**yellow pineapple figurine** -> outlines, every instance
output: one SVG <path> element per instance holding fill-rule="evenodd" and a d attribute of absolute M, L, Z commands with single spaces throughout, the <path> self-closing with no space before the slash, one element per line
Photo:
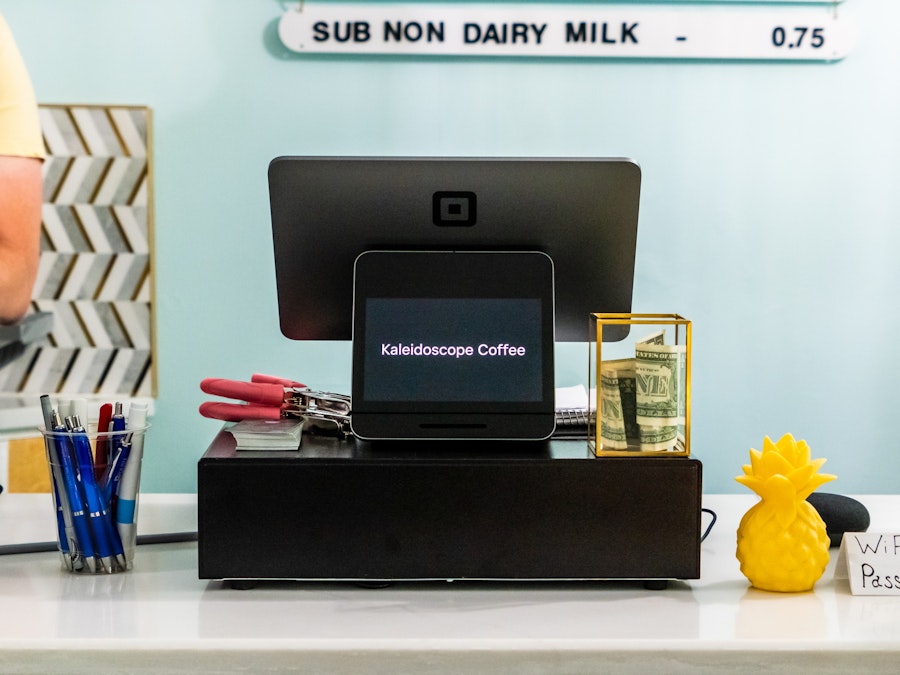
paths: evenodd
<path fill-rule="evenodd" d="M 813 506 L 805 500 L 820 485 L 834 479 L 834 475 L 817 473 L 826 459 L 811 459 L 809 446 L 802 440 L 798 442 L 788 433 L 776 443 L 765 437 L 762 452 L 750 449 L 751 464 L 743 466 L 744 475 L 736 477 L 737 481 L 757 493 L 762 500 L 744 514 L 737 532 L 737 554 L 741 571 L 756 588 L 769 591 L 794 592 L 810 590 L 823 573 L 829 560 L 829 540 L 824 522 Z"/>

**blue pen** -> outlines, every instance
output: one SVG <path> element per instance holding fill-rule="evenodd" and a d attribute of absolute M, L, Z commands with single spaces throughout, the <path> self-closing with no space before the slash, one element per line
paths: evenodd
<path fill-rule="evenodd" d="M 54 498 L 54 502 L 56 505 L 57 517 L 58 539 L 61 553 L 64 563 L 69 570 L 73 570 L 73 562 L 71 553 L 72 547 L 70 540 L 70 535 L 74 538 L 74 531 L 70 531 L 66 524 L 66 514 L 67 506 L 63 501 L 59 487 L 61 480 L 58 476 L 59 471 L 58 466 L 58 453 L 51 447 L 48 451 L 51 458 L 50 462 L 54 465 L 52 469 L 51 468 Z M 47 440 L 48 444 L 53 444 L 53 440 L 49 438 Z"/>
<path fill-rule="evenodd" d="M 93 463 L 89 438 L 77 415 L 67 419 L 67 426 L 71 426 L 73 443 L 79 471 L 79 478 L 89 511 L 89 522 L 96 546 L 96 552 L 107 571 L 113 571 L 113 560 L 124 568 L 125 560 L 121 542 L 108 511 L 103 504 L 99 489 L 94 478 Z"/>
<path fill-rule="evenodd" d="M 76 476 L 76 471 L 73 461 L 73 450 L 66 426 L 60 421 L 58 413 L 53 412 L 52 426 L 56 441 L 56 447 L 60 462 L 67 501 L 71 512 L 73 529 L 75 534 L 75 548 L 70 552 L 73 556 L 77 553 L 83 557 L 91 572 L 96 571 L 96 566 L 90 532 Z"/>
<path fill-rule="evenodd" d="M 74 531 L 72 527 L 71 511 L 66 500 L 60 462 L 55 440 L 52 435 L 53 423 L 53 413 L 49 395 L 41 395 L 40 400 L 45 429 L 47 433 L 45 438 L 47 451 L 50 464 L 54 495 L 57 513 L 58 539 L 62 558 L 64 563 L 69 570 L 73 570 L 74 566 L 72 552 L 74 548 Z"/>
<path fill-rule="evenodd" d="M 122 402 L 116 402 L 110 424 L 111 440 L 112 445 L 115 450 L 114 458 L 110 466 L 108 476 L 104 488 L 104 496 L 111 511 L 115 514 L 114 499 L 130 453 L 130 438 L 126 431 L 126 422 L 123 412 Z"/>

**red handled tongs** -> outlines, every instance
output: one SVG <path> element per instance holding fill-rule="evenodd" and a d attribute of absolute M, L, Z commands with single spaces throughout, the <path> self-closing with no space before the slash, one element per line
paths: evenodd
<path fill-rule="evenodd" d="M 254 374 L 249 382 L 217 378 L 207 378 L 201 381 L 200 388 L 205 393 L 237 400 L 245 403 L 203 402 L 200 407 L 200 414 L 206 417 L 231 422 L 246 420 L 276 420 L 286 417 L 298 417 L 317 422 L 324 422 L 335 426 L 342 434 L 350 433 L 351 398 L 344 395 L 314 391 L 301 383 L 273 376 Z"/>

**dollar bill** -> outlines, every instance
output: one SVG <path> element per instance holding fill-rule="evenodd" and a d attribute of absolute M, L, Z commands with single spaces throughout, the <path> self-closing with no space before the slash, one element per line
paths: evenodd
<path fill-rule="evenodd" d="M 665 344 L 665 329 L 661 329 L 646 336 L 636 342 L 636 347 L 647 344 L 652 344 L 661 345 Z"/>
<path fill-rule="evenodd" d="M 665 345 L 665 330 L 660 330 L 646 336 L 635 343 L 635 358 L 629 358 L 604 361 L 601 366 L 601 438 L 605 447 L 611 449 L 625 449 L 629 448 L 654 451 L 672 450 L 677 448 L 684 421 L 685 409 L 684 387 L 685 347 Z"/>
<path fill-rule="evenodd" d="M 619 384 L 620 396 L 622 404 L 624 424 L 627 438 L 636 440 L 639 436 L 639 427 L 637 421 L 636 380 L 636 375 L 634 367 L 629 370 L 619 371 Z"/>
<path fill-rule="evenodd" d="M 604 449 L 626 449 L 628 445 L 619 384 L 618 371 L 611 367 L 602 367 L 600 392 L 601 398 L 601 438 Z"/>
<path fill-rule="evenodd" d="M 636 345 L 635 373 L 636 377 L 636 387 L 637 423 L 642 426 L 677 426 L 684 423 L 683 405 L 681 403 L 683 384 L 679 381 L 683 374 L 683 361 L 686 347 L 681 345 L 645 344 Z"/>
<path fill-rule="evenodd" d="M 678 441 L 678 428 L 674 425 L 640 425 L 640 446 L 642 450 L 652 450 L 657 451 L 672 450 L 676 445 Z"/>
<path fill-rule="evenodd" d="M 615 370 L 618 383 L 619 393 L 626 438 L 633 439 L 635 444 L 638 444 L 639 431 L 636 416 L 637 407 L 636 403 L 635 358 L 629 358 L 603 361 L 601 372 L 605 369 L 610 370 Z"/>

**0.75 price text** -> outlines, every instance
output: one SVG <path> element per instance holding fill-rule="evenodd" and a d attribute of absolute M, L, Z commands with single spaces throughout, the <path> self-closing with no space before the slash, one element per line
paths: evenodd
<path fill-rule="evenodd" d="M 787 28 L 780 26 L 776 26 L 772 32 L 772 43 L 775 47 L 792 49 L 796 48 L 809 47 L 814 49 L 818 49 L 824 46 L 825 42 L 824 28 L 819 27 L 811 28 L 804 26 L 798 26 L 791 28 Z"/>

